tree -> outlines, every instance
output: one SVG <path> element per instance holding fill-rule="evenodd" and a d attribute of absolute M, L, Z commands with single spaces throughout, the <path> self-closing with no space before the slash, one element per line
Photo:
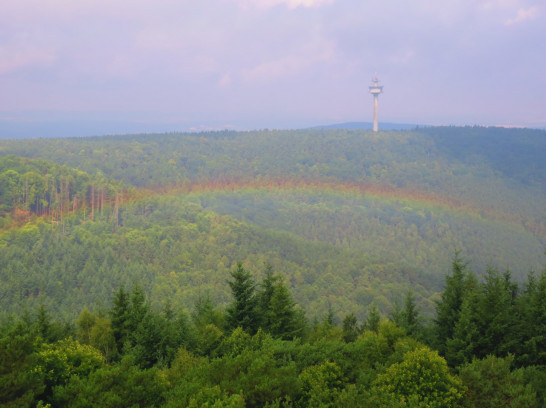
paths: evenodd
<path fill-rule="evenodd" d="M 342 323 L 343 336 L 343 340 L 347 343 L 354 342 L 357 338 L 360 332 L 358 326 L 356 317 L 353 312 L 345 316 Z"/>
<path fill-rule="evenodd" d="M 204 296 L 199 296 L 194 306 L 193 311 L 191 316 L 194 325 L 195 325 L 198 331 L 200 327 L 204 327 L 210 324 L 214 325 L 221 330 L 225 328 L 225 318 L 224 314 L 215 307 L 215 305 L 208 294 Z"/>
<path fill-rule="evenodd" d="M 440 300 L 436 302 L 436 312 L 435 327 L 437 347 L 441 354 L 445 356 L 446 348 L 446 342 L 453 337 L 455 327 L 460 315 L 463 302 L 467 287 L 467 262 L 463 262 L 459 256 L 459 252 L 456 252 L 452 262 L 452 274 L 445 277 L 446 285 Z"/>
<path fill-rule="evenodd" d="M 379 324 L 381 320 L 381 315 L 380 317 L 379 311 L 376 305 L 372 304 L 370 307 L 367 318 L 366 319 L 363 323 L 362 326 L 362 331 L 367 330 L 377 332 L 379 328 Z"/>
<path fill-rule="evenodd" d="M 273 270 L 271 265 L 267 265 L 265 271 L 265 276 L 260 285 L 260 290 L 257 294 L 257 307 L 260 319 L 260 325 L 264 330 L 269 331 L 272 323 L 271 318 L 271 313 L 272 307 L 271 303 L 275 292 L 276 286 L 280 278 L 278 275 L 273 274 Z"/>
<path fill-rule="evenodd" d="M 523 377 L 523 372 L 518 370 L 511 372 L 510 367 L 513 361 L 513 356 L 509 356 L 505 358 L 500 358 L 493 356 L 489 356 L 482 360 L 475 359 L 472 363 L 467 364 L 460 368 L 460 377 L 463 383 L 466 387 L 465 398 L 465 406 L 469 407 L 478 407 L 483 408 L 522 407 L 529 408 L 538 407 L 538 402 L 535 393 L 529 385 L 525 385 Z"/>
<path fill-rule="evenodd" d="M 120 286 L 117 292 L 114 293 L 113 305 L 110 311 L 112 329 L 117 348 L 120 352 L 122 349 L 130 334 L 130 304 L 129 295 L 125 290 L 123 286 Z"/>
<path fill-rule="evenodd" d="M 335 407 L 337 399 L 344 386 L 343 374 L 339 366 L 332 362 L 327 361 L 322 364 L 311 366 L 303 370 L 299 376 L 299 380 L 301 384 L 301 395 L 296 403 L 296 407 L 314 407 L 318 408 Z"/>
<path fill-rule="evenodd" d="M 384 373 L 378 375 L 372 386 L 372 394 L 376 406 L 401 406 L 405 403 L 411 406 L 438 408 L 460 407 L 463 395 L 464 387 L 458 378 L 450 374 L 446 361 L 435 352 L 424 346 L 405 353 L 401 362 L 393 364 L 386 369 Z"/>
<path fill-rule="evenodd" d="M 42 349 L 37 353 L 37 361 L 34 370 L 43 374 L 45 381 L 46 388 L 44 392 L 41 396 L 45 402 L 51 402 L 51 398 L 55 387 L 62 386 L 66 384 L 72 376 L 86 377 L 91 373 L 104 365 L 104 358 L 100 352 L 91 346 L 82 344 L 71 338 L 67 338 L 52 344 L 46 344 L 42 345 Z"/>
<path fill-rule="evenodd" d="M 402 312 L 403 322 L 403 327 L 409 335 L 416 335 L 420 331 L 421 325 L 421 319 L 416 305 L 414 293 L 410 290 L 409 290 L 406 295 L 404 304 L 404 308 Z"/>
<path fill-rule="evenodd" d="M 273 337 L 280 338 L 284 340 L 289 340 L 301 335 L 303 328 L 296 307 L 289 290 L 283 282 L 279 281 L 275 286 L 273 295 L 270 304 L 269 319 L 270 325 L 269 330 Z"/>
<path fill-rule="evenodd" d="M 404 308 L 400 307 L 399 303 L 395 301 L 394 309 L 391 314 L 393 322 L 406 331 L 408 335 L 415 335 L 421 330 L 421 323 L 418 310 L 417 309 L 413 292 L 409 289 L 404 300 Z"/>
<path fill-rule="evenodd" d="M 0 405 L 4 407 L 34 407 L 36 402 L 36 397 L 42 393 L 45 387 L 43 380 L 43 373 L 34 369 L 35 365 L 36 357 L 35 353 L 38 346 L 35 336 L 27 325 L 22 322 L 18 322 L 8 327 L 2 326 L 0 332 Z"/>
<path fill-rule="evenodd" d="M 91 313 L 85 306 L 83 310 L 80 314 L 76 323 L 77 329 L 76 333 L 79 341 L 83 344 L 91 344 L 91 332 L 93 327 L 96 323 L 97 317 L 94 313 Z"/>
<path fill-rule="evenodd" d="M 510 350 L 510 345 L 507 341 L 507 335 L 515 325 L 515 307 L 514 309 L 512 286 L 507 282 L 506 277 L 501 275 L 496 269 L 489 268 L 486 273 L 484 282 L 481 285 L 480 296 L 478 297 L 477 308 L 475 318 L 479 331 L 479 335 L 476 340 L 475 355 L 479 358 L 483 358 L 490 354 L 498 356 L 506 356 Z"/>
<path fill-rule="evenodd" d="M 537 365 L 546 366 L 546 270 L 544 270 L 536 283 L 530 279 L 530 283 L 522 300 L 525 301 L 524 308 L 517 332 L 522 334 L 519 344 L 520 354 L 516 359 L 519 364 L 524 365 Z"/>
<path fill-rule="evenodd" d="M 92 407 L 114 408 L 147 407 L 155 407 L 162 406 L 167 385 L 164 377 L 160 375 L 157 369 L 141 370 L 134 364 L 133 357 L 127 356 L 118 364 L 110 366 L 107 365 L 91 372 L 88 376 L 72 376 L 66 385 L 55 388 L 53 401 L 55 406 L 68 406 L 77 408 Z"/>
<path fill-rule="evenodd" d="M 259 320 L 257 308 L 257 299 L 255 295 L 255 283 L 250 272 L 246 271 L 240 262 L 239 262 L 235 271 L 231 272 L 232 280 L 228 282 L 233 296 L 233 300 L 227 311 L 227 322 L 230 329 L 241 327 L 250 334 L 255 334 L 259 326 Z"/>
<path fill-rule="evenodd" d="M 456 322 L 452 337 L 447 340 L 445 346 L 445 357 L 450 366 L 454 367 L 471 361 L 474 355 L 480 333 L 476 319 L 477 311 L 477 305 L 478 293 L 468 293 L 463 302 L 458 321 Z"/>

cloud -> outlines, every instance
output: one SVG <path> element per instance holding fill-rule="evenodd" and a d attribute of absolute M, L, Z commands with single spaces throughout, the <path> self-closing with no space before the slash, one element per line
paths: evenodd
<path fill-rule="evenodd" d="M 522 8 L 518 10 L 516 17 L 506 20 L 505 25 L 510 25 L 517 24 L 529 19 L 532 19 L 538 16 L 539 12 L 539 11 L 538 7 L 534 6 L 527 9 Z"/>

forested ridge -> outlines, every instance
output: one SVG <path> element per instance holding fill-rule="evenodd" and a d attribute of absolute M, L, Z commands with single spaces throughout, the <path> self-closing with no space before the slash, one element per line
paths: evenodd
<path fill-rule="evenodd" d="M 166 294 L 176 296 L 181 306 L 188 308 L 201 292 L 224 305 L 229 294 L 224 283 L 231 268 L 239 261 L 258 270 L 271 263 L 290 283 L 302 305 L 320 314 L 331 304 L 363 318 L 362 308 L 374 302 L 386 314 L 410 283 L 426 316 L 432 316 L 434 300 L 441 289 L 441 271 L 448 269 L 455 250 L 472 261 L 472 267 L 479 276 L 490 266 L 511 270 L 515 278 L 522 281 L 530 270 L 539 270 L 544 264 L 546 198 L 542 191 L 546 181 L 546 173 L 540 153 L 546 139 L 542 130 L 450 127 L 376 133 L 353 130 L 303 130 L 297 131 L 211 132 L 192 134 L 135 135 L 69 139 L 4 140 L 0 144 L 0 170 L 2 286 L 1 304 L 5 313 L 43 304 L 62 315 L 73 315 L 84 305 L 91 307 L 107 302 L 112 289 L 139 281 L 157 304 Z"/>
<path fill-rule="evenodd" d="M 226 132 L 0 141 L 0 237 L 1 401 L 8 406 L 272 406 L 543 406 L 545 317 L 546 165 L 541 154 L 546 148 L 546 132 L 525 129 L 447 128 L 375 133 L 355 130 L 326 130 Z M 413 377 L 417 367 L 426 367 L 422 377 Z"/>

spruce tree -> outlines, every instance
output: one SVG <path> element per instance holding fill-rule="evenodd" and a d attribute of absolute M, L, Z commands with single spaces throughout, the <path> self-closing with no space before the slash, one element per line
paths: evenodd
<path fill-rule="evenodd" d="M 366 319 L 363 323 L 362 326 L 362 331 L 367 330 L 377 332 L 379 328 L 379 324 L 381 319 L 379 311 L 376 305 L 372 304 L 370 307 L 367 318 Z"/>
<path fill-rule="evenodd" d="M 476 318 L 480 335 L 477 340 L 476 351 L 477 358 L 483 358 L 490 354 L 497 356 L 506 356 L 510 350 L 510 345 L 507 341 L 507 334 L 513 327 L 515 322 L 512 286 L 508 280 L 495 269 L 489 268 L 486 273 L 484 281 L 481 286 L 481 295 L 478 302 L 478 311 Z"/>
<path fill-rule="evenodd" d="M 119 290 L 114 293 L 113 305 L 110 311 L 111 322 L 112 330 L 116 344 L 118 350 L 122 350 L 124 343 L 128 340 L 128 336 L 130 332 L 129 324 L 130 314 L 130 304 L 129 295 L 125 290 L 123 286 L 120 286 Z"/>
<path fill-rule="evenodd" d="M 457 251 L 452 262 L 452 274 L 446 277 L 446 286 L 441 296 L 441 300 L 436 302 L 436 310 L 435 329 L 437 342 L 436 346 L 440 353 L 445 356 L 446 348 L 446 342 L 453 337 L 455 326 L 459 319 L 463 302 L 467 287 L 467 263 L 462 261 Z"/>
<path fill-rule="evenodd" d="M 279 276 L 273 274 L 272 265 L 267 265 L 265 272 L 265 276 L 260 286 L 260 290 L 257 295 L 257 305 L 260 322 L 260 327 L 269 332 L 272 324 L 271 317 L 271 304 L 275 291 L 276 285 L 280 278 Z"/>
<path fill-rule="evenodd" d="M 452 337 L 446 340 L 445 346 L 445 357 L 449 365 L 453 367 L 462 365 L 471 361 L 474 355 L 477 340 L 479 336 L 479 332 L 476 320 L 477 310 L 477 303 L 478 297 L 477 293 L 469 293 L 465 298 L 462 305 L 458 320 L 455 325 Z"/>
<path fill-rule="evenodd" d="M 271 299 L 271 304 L 269 316 L 270 326 L 270 331 L 273 336 L 285 340 L 290 340 L 300 334 L 302 328 L 298 324 L 298 317 L 294 302 L 289 290 L 283 282 L 279 281 L 276 285 L 273 295 Z"/>
<path fill-rule="evenodd" d="M 410 335 L 415 335 L 419 333 L 421 329 L 421 319 L 415 301 L 415 297 L 412 291 L 410 289 L 407 293 L 404 304 L 404 308 L 402 311 L 402 326 L 406 331 Z"/>
<path fill-rule="evenodd" d="M 360 332 L 358 326 L 356 317 L 353 312 L 345 316 L 342 323 L 343 339 L 346 343 L 354 342 L 357 338 Z"/>
<path fill-rule="evenodd" d="M 233 330 L 238 327 L 240 327 L 247 332 L 251 334 L 255 334 L 259 326 L 259 318 L 257 308 L 257 298 L 255 294 L 256 287 L 255 282 L 250 272 L 244 269 L 241 262 L 239 262 L 235 271 L 231 272 L 232 280 L 228 282 L 232 292 L 233 300 L 227 311 L 227 321 L 229 328 Z"/>

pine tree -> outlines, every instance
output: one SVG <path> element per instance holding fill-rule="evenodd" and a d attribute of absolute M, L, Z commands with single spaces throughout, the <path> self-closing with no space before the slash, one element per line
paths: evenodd
<path fill-rule="evenodd" d="M 111 322 L 112 330 L 117 348 L 120 352 L 128 338 L 130 331 L 130 304 L 129 295 L 125 290 L 123 286 L 120 286 L 119 290 L 114 293 L 113 305 L 110 311 Z"/>
<path fill-rule="evenodd" d="M 546 365 L 546 270 L 544 270 L 536 283 L 530 290 L 528 289 L 526 318 L 521 329 L 526 334 L 521 345 L 521 354 L 518 361 L 523 365 Z"/>
<path fill-rule="evenodd" d="M 515 321 L 512 288 L 509 281 L 495 269 L 489 268 L 486 273 L 485 279 L 481 286 L 481 295 L 478 301 L 478 311 L 476 318 L 480 335 L 477 340 L 475 352 L 478 358 L 483 358 L 490 354 L 497 356 L 504 356 L 508 354 L 510 344 L 507 343 L 507 334 L 514 325 Z"/>
<path fill-rule="evenodd" d="M 343 340 L 347 343 L 354 342 L 358 336 L 360 331 L 359 331 L 356 317 L 353 312 L 345 316 L 342 323 L 343 336 Z"/>
<path fill-rule="evenodd" d="M 257 295 L 257 305 L 260 322 L 260 326 L 266 331 L 270 331 L 272 323 L 271 318 L 271 305 L 272 299 L 275 293 L 275 287 L 280 278 L 279 276 L 273 274 L 272 265 L 267 265 L 265 272 L 265 276 L 260 286 L 260 290 Z"/>
<path fill-rule="evenodd" d="M 273 295 L 271 299 L 271 304 L 269 316 L 270 326 L 270 331 L 273 336 L 285 340 L 290 340 L 300 334 L 302 328 L 298 324 L 297 312 L 290 292 L 286 286 L 281 280 L 275 286 Z"/>
<path fill-rule="evenodd" d="M 420 332 L 421 326 L 421 319 L 415 301 L 415 297 L 412 291 L 410 289 L 407 293 L 404 304 L 404 309 L 402 310 L 402 314 L 403 322 L 402 326 L 406 331 L 410 335 L 415 335 Z"/>
<path fill-rule="evenodd" d="M 467 287 L 467 263 L 461 260 L 457 251 L 452 262 L 452 274 L 446 277 L 446 286 L 441 296 L 441 300 L 436 302 L 436 310 L 435 329 L 437 342 L 436 346 L 440 353 L 445 356 L 446 348 L 446 342 L 453 337 L 455 327 L 460 315 L 463 301 Z"/>
<path fill-rule="evenodd" d="M 379 311 L 376 305 L 372 304 L 370 307 L 367 318 L 366 319 L 363 323 L 362 326 L 362 331 L 367 330 L 371 331 L 378 332 L 379 326 L 379 325 L 381 318 Z"/>
<path fill-rule="evenodd" d="M 255 334 L 259 326 L 259 319 L 257 307 L 257 299 L 255 295 L 256 286 L 251 274 L 243 268 L 242 263 L 239 262 L 235 271 L 230 272 L 233 279 L 228 282 L 232 292 L 233 298 L 232 304 L 227 308 L 227 321 L 229 328 L 233 330 L 239 327 L 251 334 Z"/>
<path fill-rule="evenodd" d="M 476 344 L 479 334 L 478 327 L 476 322 L 477 306 L 477 299 L 478 297 L 476 293 L 470 293 L 465 298 L 459 315 L 459 319 L 456 323 L 453 332 L 452 338 L 448 339 L 445 344 L 445 356 L 447 361 L 450 366 L 454 367 L 471 361 L 475 351 Z"/>

